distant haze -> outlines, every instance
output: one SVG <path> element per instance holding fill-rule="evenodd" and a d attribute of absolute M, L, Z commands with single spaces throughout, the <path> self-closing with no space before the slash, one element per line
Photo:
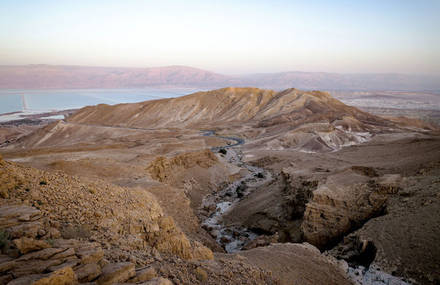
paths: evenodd
<path fill-rule="evenodd" d="M 380 0 L 358 1 L 338 0 L 332 1 L 320 0 L 304 1 L 282 0 L 205 1 L 197 0 L 178 1 L 106 0 L 51 1 L 47 0 L 20 1 L 14 0 L 2 0 L 0 4 L 0 65 L 16 65 L 35 64 L 144 67 L 178 65 L 194 66 L 224 74 L 270 73 L 297 70 L 312 72 L 351 73 L 397 73 L 440 74 L 440 38 L 437 31 L 440 26 L 440 0 Z"/>
<path fill-rule="evenodd" d="M 106 67 L 33 65 L 24 66 L 0 66 L 0 88 L 6 89 L 87 88 L 132 88 L 155 87 L 164 88 L 185 87 L 199 89 L 210 89 L 231 86 L 250 86 L 280 90 L 290 88 L 324 90 L 440 90 L 440 76 L 428 75 L 386 74 L 377 73 L 363 74 L 353 74 L 300 72 L 296 71 L 276 73 L 265 73 L 236 76 L 226 75 L 187 66 L 172 66 L 148 68 L 128 68 Z"/>

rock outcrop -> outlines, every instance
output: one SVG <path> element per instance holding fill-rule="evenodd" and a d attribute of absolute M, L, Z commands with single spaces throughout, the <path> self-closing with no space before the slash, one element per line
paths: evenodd
<path fill-rule="evenodd" d="M 352 284 L 348 279 L 345 273 L 346 267 L 346 263 L 337 261 L 336 259 L 321 255 L 317 248 L 307 243 L 297 244 L 286 243 L 284 244 L 274 244 L 264 247 L 259 247 L 254 249 L 243 251 L 237 254 L 237 257 L 241 257 L 251 264 L 252 264 L 273 272 L 274 275 L 279 276 L 280 280 L 280 284 L 302 284 L 306 285 L 321 284 L 331 284 L 338 285 L 347 284 Z"/>
<path fill-rule="evenodd" d="M 191 241 L 178 229 L 171 217 L 165 216 L 155 197 L 146 191 L 140 188 L 129 190 L 105 183 L 101 184 L 87 182 L 60 172 L 44 172 L 34 169 L 22 167 L 13 163 L 2 161 L 0 169 L 0 177 L 10 182 L 4 188 L 9 199 L 0 201 L 3 206 L 3 214 L 1 219 L 6 219 L 7 223 L 2 226 L 7 228 L 11 237 L 18 238 L 15 242 L 17 247 L 22 249 L 24 253 L 37 247 L 42 249 L 48 245 L 31 240 L 38 236 L 54 239 L 62 236 L 68 238 L 85 238 L 100 241 L 114 240 L 120 246 L 132 248 L 134 250 L 145 250 L 150 251 L 154 248 L 162 252 L 174 254 L 183 258 L 190 259 L 194 258 L 199 259 L 212 258 L 212 252 L 199 243 Z M 48 223 L 53 225 L 45 230 L 43 226 Z M 21 206 L 11 206 L 19 203 Z"/>
<path fill-rule="evenodd" d="M 147 169 L 151 176 L 155 179 L 161 182 L 166 182 L 171 183 L 184 171 L 195 167 L 202 168 L 208 168 L 219 162 L 217 158 L 210 150 L 206 149 L 206 150 L 194 152 L 180 154 L 171 158 L 161 157 L 163 156 L 158 157 L 151 163 Z"/>
<path fill-rule="evenodd" d="M 58 172 L 45 172 L 1 160 L 0 165 L 0 176 L 11 183 L 6 190 L 9 198 L 0 198 L 0 284 L 74 284 L 92 282 L 96 284 L 129 283 L 162 284 L 172 284 L 169 279 L 182 283 L 201 284 L 200 271 L 205 270 L 213 284 L 232 283 L 235 278 L 233 272 L 242 272 L 244 279 L 259 283 L 277 284 L 275 279 L 262 269 L 246 264 L 253 271 L 243 271 L 238 263 L 222 264 L 212 260 L 214 256 L 211 250 L 194 240 L 190 240 L 175 224 L 172 218 L 164 214 L 153 196 L 143 189 L 126 189 L 102 182 L 93 183 Z M 194 264 L 204 267 L 198 272 L 191 269 Z M 216 263 L 216 267 L 208 268 L 212 262 Z"/>
<path fill-rule="evenodd" d="M 112 284 L 116 282 L 125 282 L 132 278 L 141 281 L 151 280 L 155 275 L 150 272 L 135 272 L 135 264 L 129 262 L 121 263 L 108 263 L 104 256 L 104 251 L 99 243 L 83 241 L 76 239 L 61 239 L 43 233 L 51 232 L 50 223 L 44 223 L 42 213 L 37 208 L 21 205 L 2 205 L 0 209 L 0 221 L 1 241 L 0 272 L 2 284 L 31 284 L 35 285 L 54 284 L 76 284 L 80 282 L 89 282 L 97 280 L 97 284 Z M 39 222 L 39 230 L 31 237 L 26 237 L 24 231 L 20 238 L 13 239 L 19 234 L 15 228 Z"/>
<path fill-rule="evenodd" d="M 157 157 L 151 162 L 147 168 L 148 172 L 153 179 L 179 189 L 184 192 L 186 196 L 191 202 L 191 206 L 194 210 L 199 208 L 204 196 L 217 190 L 217 186 L 221 184 L 229 181 L 229 176 L 230 172 L 225 165 L 221 163 L 215 154 L 210 149 L 205 150 L 181 153 L 169 158 L 161 156 Z"/>
<path fill-rule="evenodd" d="M 255 243 L 266 244 L 265 240 L 284 242 L 301 242 L 303 237 L 301 229 L 301 225 L 306 205 L 313 195 L 313 191 L 317 188 L 318 182 L 312 178 L 302 177 L 304 176 L 294 174 L 292 169 L 284 168 L 281 171 L 269 185 L 262 185 L 254 190 L 225 215 L 225 219 L 226 223 L 239 223 L 254 231 L 269 236 L 261 240 L 256 240 Z M 252 242 L 248 246 L 255 246 Z M 276 235 L 277 240 L 273 240 Z"/>
<path fill-rule="evenodd" d="M 239 278 L 233 274 L 238 273 L 244 277 L 240 280 L 257 284 L 278 284 L 275 279 L 271 277 L 270 273 L 252 265 L 233 262 L 228 264 L 212 260 L 208 261 L 188 260 L 165 254 L 162 258 L 157 251 L 154 264 L 160 268 L 159 272 L 152 266 L 136 268 L 135 262 L 109 261 L 121 248 L 114 248 L 104 249 L 100 243 L 87 241 L 80 239 L 51 238 L 43 233 L 51 231 L 51 221 L 45 222 L 41 211 L 33 207 L 18 205 L 2 205 L 0 209 L 0 244 L 1 248 L 0 261 L 0 284 L 21 285 L 41 285 L 58 284 L 71 285 L 92 282 L 99 285 L 112 284 L 161 284 L 166 285 L 173 284 L 169 279 L 161 276 L 174 278 L 178 283 L 203 284 L 211 280 L 209 284 L 231 284 Z M 40 222 L 42 226 L 34 238 L 22 237 L 13 240 L 10 235 L 16 227 L 30 222 Z M 197 256 L 205 256 L 209 258 L 213 258 L 212 252 L 200 245 L 196 249 Z M 195 255 L 194 253 L 185 251 L 184 247 L 189 245 L 181 245 L 184 253 Z M 26 247 L 16 247 L 25 240 Z M 132 249 L 126 248 L 125 252 L 132 253 Z M 33 213 L 31 221 L 28 219 L 29 213 Z M 151 257 L 143 256 L 150 261 Z"/>
<path fill-rule="evenodd" d="M 101 276 L 97 280 L 98 285 L 110 285 L 116 283 L 124 282 L 136 276 L 134 264 L 127 262 L 123 263 L 108 264 L 103 268 Z"/>
<path fill-rule="evenodd" d="M 440 245 L 439 241 L 440 233 L 440 163 L 437 159 L 434 163 L 423 164 L 421 169 L 417 170 L 415 175 L 402 178 L 395 174 L 388 174 L 378 179 L 378 187 L 383 191 L 388 191 L 395 194 L 390 195 L 387 204 L 387 214 L 369 221 L 361 228 L 347 236 L 329 252 L 334 256 L 345 260 L 353 266 L 358 265 L 374 267 L 393 275 L 402 277 L 414 284 L 438 284 L 440 280 Z"/>
<path fill-rule="evenodd" d="M 386 194 L 380 191 L 370 177 L 358 173 L 349 168 L 348 170 L 329 176 L 326 182 L 318 186 L 317 190 L 313 191 L 313 198 L 307 203 L 304 215 L 304 219 L 301 226 L 304 236 L 304 240 L 320 248 L 324 248 L 335 243 L 344 235 L 360 227 L 365 222 L 372 218 L 381 214 L 385 208 L 387 198 Z"/>

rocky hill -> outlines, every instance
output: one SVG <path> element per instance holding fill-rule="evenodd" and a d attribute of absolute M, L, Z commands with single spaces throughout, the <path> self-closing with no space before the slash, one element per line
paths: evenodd
<path fill-rule="evenodd" d="M 177 98 L 147 101 L 142 103 L 122 104 L 110 106 L 104 104 L 83 108 L 68 119 L 68 122 L 144 128 L 180 127 L 192 127 L 201 125 L 257 122 L 259 126 L 266 126 L 285 123 L 292 123 L 296 126 L 302 125 L 306 122 L 316 122 L 341 120 L 337 125 L 355 130 L 360 130 L 362 126 L 376 124 L 386 125 L 388 121 L 344 104 L 332 97 L 329 93 L 317 91 L 303 91 L 292 88 L 279 92 L 264 89 L 252 88 L 238 88 L 231 87 L 205 92 L 200 92 Z"/>
<path fill-rule="evenodd" d="M 370 140 L 375 134 L 403 129 L 432 129 L 432 127 L 417 120 L 387 119 L 375 116 L 344 104 L 325 92 L 288 89 L 280 92 L 255 88 L 238 88 L 230 87 L 211 91 L 200 92 L 177 98 L 154 100 L 129 104 L 88 106 L 78 111 L 64 121 L 49 125 L 18 141 L 23 146 L 30 148 L 77 143 L 84 143 L 90 139 L 90 131 L 94 132 L 93 137 L 99 136 L 106 140 L 128 130 L 137 131 L 184 128 L 195 130 L 223 129 L 223 133 L 232 130 L 234 134 L 249 140 L 248 145 L 265 145 L 267 149 L 279 150 L 288 149 L 306 152 L 327 152 L 340 149 L 345 146 L 356 145 Z M 106 126 L 110 129 L 100 129 L 97 134 L 94 126 Z"/>
<path fill-rule="evenodd" d="M 87 125 L 103 125 L 130 128 L 179 128 L 183 127 L 197 129 L 211 128 L 215 126 L 220 127 L 242 126 L 246 124 L 249 128 L 243 128 L 240 135 L 257 140 L 272 149 L 300 149 L 304 151 L 331 151 L 347 145 L 357 144 L 368 140 L 373 134 L 395 126 L 393 122 L 364 112 L 356 108 L 348 106 L 335 99 L 328 93 L 316 91 L 311 92 L 294 89 L 287 89 L 280 92 L 255 88 L 237 88 L 231 87 L 205 92 L 200 92 L 177 98 L 148 101 L 143 103 L 93 106 L 83 108 L 69 118 L 66 122 Z"/>

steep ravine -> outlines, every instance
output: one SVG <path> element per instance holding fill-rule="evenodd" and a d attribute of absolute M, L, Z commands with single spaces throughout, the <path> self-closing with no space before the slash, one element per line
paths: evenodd
<path fill-rule="evenodd" d="M 259 234 L 239 224 L 231 225 L 225 224 L 222 217 L 235 206 L 240 200 L 248 195 L 257 187 L 270 182 L 275 178 L 271 173 L 263 168 L 252 166 L 243 162 L 241 152 L 233 147 L 242 145 L 245 143 L 244 139 L 230 136 L 223 136 L 217 135 L 215 131 L 208 130 L 201 133 L 205 136 L 211 136 L 224 139 L 231 141 L 236 141 L 223 146 L 218 146 L 210 149 L 214 152 L 219 153 L 230 163 L 238 167 L 247 169 L 248 173 L 239 179 L 232 182 L 222 189 L 214 193 L 207 195 L 203 200 L 201 208 L 210 213 L 205 218 L 202 225 L 225 251 L 229 253 L 233 253 L 242 250 L 245 245 L 259 237 Z M 386 285 L 390 284 L 399 285 L 407 285 L 411 284 L 398 277 L 385 272 L 373 264 L 369 265 L 374 260 L 374 256 L 366 265 L 352 264 L 347 266 L 345 271 L 354 284 L 359 285 Z"/>
<path fill-rule="evenodd" d="M 212 130 L 202 132 L 204 136 L 212 136 L 235 141 L 235 144 L 231 144 L 221 147 L 213 147 L 212 151 L 220 153 L 228 162 L 241 168 L 247 169 L 247 174 L 239 179 L 234 181 L 222 189 L 205 197 L 202 203 L 202 208 L 207 210 L 209 214 L 203 222 L 203 226 L 228 253 L 240 251 L 244 245 L 258 237 L 258 234 L 240 225 L 225 225 L 222 218 L 224 214 L 228 212 L 237 202 L 250 193 L 251 189 L 271 181 L 273 179 L 271 173 L 262 168 L 252 166 L 243 162 L 241 152 L 232 147 L 244 144 L 244 140 L 240 138 L 234 137 L 219 136 Z"/>

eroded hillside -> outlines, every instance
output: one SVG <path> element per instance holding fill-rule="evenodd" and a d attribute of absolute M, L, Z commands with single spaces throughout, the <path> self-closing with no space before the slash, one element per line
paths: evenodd
<path fill-rule="evenodd" d="M 341 284 L 353 282 L 364 284 L 375 278 L 386 284 L 390 282 L 417 282 L 433 284 L 439 280 L 436 268 L 440 254 L 437 245 L 440 234 L 436 217 L 428 215 L 439 210 L 438 177 L 440 154 L 440 139 L 434 127 L 418 121 L 374 116 L 344 104 L 324 92 L 290 89 L 280 92 L 251 88 L 225 88 L 176 98 L 110 106 L 100 105 L 83 108 L 65 120 L 48 125 L 3 147 L 1 151 L 7 161 L 1 162 L 8 183 L 20 183 L 2 192 L 4 205 L 18 204 L 36 208 L 47 219 L 54 220 L 61 238 L 68 238 L 65 233 L 78 232 L 83 235 L 73 237 L 80 242 L 97 242 L 103 250 L 105 258 L 112 262 L 132 262 L 137 270 L 144 266 L 155 268 L 156 274 L 177 284 L 199 283 L 218 284 L 293 284 Z M 418 265 L 429 250 L 430 260 L 425 266 Z M 399 226 L 415 234 L 406 236 Z M 45 234 L 37 234 L 34 239 L 46 239 Z M 423 226 L 415 222 L 419 218 L 427 222 Z M 79 265 L 71 265 L 77 277 Z M 399 244 L 391 242 L 388 236 L 400 240 Z M 409 206 L 415 213 L 405 213 Z M 389 233 L 385 228 L 397 229 Z"/>

